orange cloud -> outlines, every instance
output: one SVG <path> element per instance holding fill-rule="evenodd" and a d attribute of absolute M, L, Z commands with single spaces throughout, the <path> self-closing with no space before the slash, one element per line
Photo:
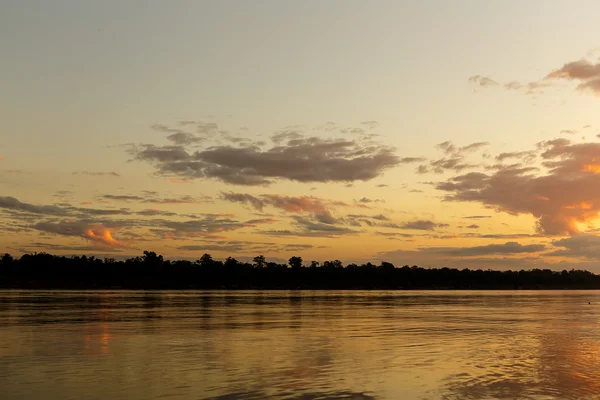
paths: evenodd
<path fill-rule="evenodd" d="M 112 247 L 127 247 L 124 243 L 120 242 L 113 238 L 112 234 L 110 229 L 102 225 L 96 225 L 88 228 L 82 235 L 85 238 L 101 244 L 106 245 Z"/>
<path fill-rule="evenodd" d="M 582 171 L 585 172 L 600 173 L 600 164 L 586 164 L 582 166 Z"/>
<path fill-rule="evenodd" d="M 535 169 L 513 165 L 507 165 L 491 174 L 473 172 L 455 177 L 436 186 L 440 190 L 448 192 L 445 199 L 451 201 L 465 201 L 478 202 L 490 208 L 515 215 L 528 213 L 537 219 L 537 228 L 540 233 L 557 235 L 578 233 L 580 229 L 578 225 L 597 218 L 600 212 L 600 177 L 598 173 L 596 160 L 600 159 L 600 143 L 584 143 L 572 144 L 568 139 L 557 139 L 538 144 L 538 151 L 547 170 L 546 174 L 537 174 Z"/>

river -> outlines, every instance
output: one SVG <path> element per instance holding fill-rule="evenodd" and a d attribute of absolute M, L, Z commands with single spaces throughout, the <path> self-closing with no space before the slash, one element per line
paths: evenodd
<path fill-rule="evenodd" d="M 0 399 L 98 399 L 127 400 L 150 399 L 394 399 L 420 400 L 433 399 L 583 399 L 600 397 L 600 292 L 596 291 L 145 291 L 44 291 L 0 290 Z"/>

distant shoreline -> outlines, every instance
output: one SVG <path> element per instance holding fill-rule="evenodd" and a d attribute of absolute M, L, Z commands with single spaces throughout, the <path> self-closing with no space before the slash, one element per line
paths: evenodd
<path fill-rule="evenodd" d="M 58 290 L 310 290 L 440 290 L 600 290 L 600 276 L 587 271 L 578 270 L 558 271 L 536 269 L 515 271 L 480 270 L 440 268 L 425 268 L 407 265 L 399 267 L 384 261 L 377 265 L 371 263 L 343 265 L 340 260 L 304 263 L 301 257 L 291 257 L 287 265 L 268 262 L 263 255 L 254 258 L 254 263 L 242 263 L 229 256 L 225 261 L 214 260 L 209 254 L 205 254 L 196 261 L 169 261 L 153 252 L 145 251 L 143 256 L 120 261 L 82 256 L 65 257 L 42 253 L 24 255 L 17 259 L 7 254 L 0 256 L 0 289 Z"/>
<path fill-rule="evenodd" d="M 243 285 L 231 286 L 207 286 L 191 284 L 185 285 L 178 283 L 141 281 L 133 283 L 117 285 L 113 283 L 55 281 L 41 281 L 31 280 L 25 281 L 7 280 L 0 277 L 0 290 L 54 290 L 91 291 L 95 290 L 136 291 L 140 290 L 165 291 L 191 290 L 232 291 L 421 291 L 425 290 L 430 291 L 535 291 L 550 290 L 555 291 L 578 290 L 600 290 L 600 286 L 581 285 L 575 286 L 522 286 L 518 287 L 496 286 L 483 287 L 479 286 L 470 287 L 456 286 L 441 287 L 437 286 L 400 287 L 384 286 L 380 287 L 366 286 L 314 286 L 310 287 L 274 286 L 247 286 Z"/>

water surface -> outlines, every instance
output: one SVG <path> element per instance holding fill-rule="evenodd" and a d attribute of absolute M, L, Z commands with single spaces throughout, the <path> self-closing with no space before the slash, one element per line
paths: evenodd
<path fill-rule="evenodd" d="M 420 292 L 352 291 L 164 291 L 0 291 L 0 398 L 4 400 L 21 399 L 109 399 L 122 400 L 153 399 L 416 399 L 600 399 L 600 292 L 592 291 L 424 291 Z"/>

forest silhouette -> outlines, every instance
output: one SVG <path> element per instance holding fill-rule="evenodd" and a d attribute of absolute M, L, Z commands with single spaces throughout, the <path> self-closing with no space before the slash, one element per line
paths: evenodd
<path fill-rule="evenodd" d="M 267 261 L 263 255 L 255 256 L 252 263 L 242 262 L 230 257 L 223 261 L 216 260 L 209 254 L 205 254 L 195 261 L 184 260 L 170 261 L 152 251 L 143 251 L 144 255 L 120 261 L 110 258 L 101 258 L 82 256 L 58 256 L 45 253 L 25 254 L 17 259 L 6 253 L 0 257 L 0 288 L 78 289 L 296 289 L 385 289 L 389 290 L 406 289 L 600 289 L 600 276 L 584 270 L 557 271 L 536 269 L 515 271 L 482 270 L 439 268 L 424 268 L 406 265 L 399 267 L 384 261 L 377 265 L 371 263 L 343 265 L 339 260 L 305 263 L 301 257 L 291 257 L 286 265 Z"/>

